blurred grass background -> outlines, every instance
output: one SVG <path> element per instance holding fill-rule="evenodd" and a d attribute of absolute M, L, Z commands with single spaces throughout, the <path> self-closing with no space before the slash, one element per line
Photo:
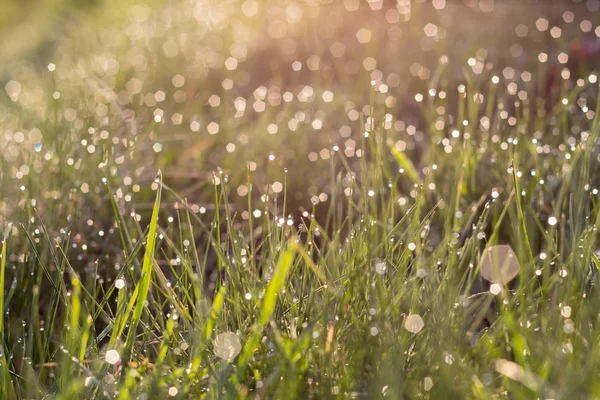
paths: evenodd
<path fill-rule="evenodd" d="M 108 17 L 114 18 L 119 15 L 124 15 L 134 2 L 126 0 L 122 1 L 100 0 L 27 0 L 23 1 L 9 0 L 1 0 L 0 5 L 1 12 L 0 17 L 0 32 L 2 36 L 3 44 L 0 50 L 0 56 L 4 61 L 16 58 L 28 58 L 49 57 L 53 50 L 52 44 L 68 33 L 68 29 L 78 29 L 78 25 L 93 23 L 95 15 L 97 21 L 101 21 Z M 6 63 L 0 66 L 0 73 L 6 74 Z"/>

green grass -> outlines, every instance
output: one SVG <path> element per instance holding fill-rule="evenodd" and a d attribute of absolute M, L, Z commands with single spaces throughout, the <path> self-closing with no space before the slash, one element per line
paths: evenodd
<path fill-rule="evenodd" d="M 239 71 L 209 67 L 210 57 L 244 43 L 249 54 L 238 70 L 267 69 L 252 43 L 280 44 L 259 29 L 272 15 L 262 11 L 246 18 L 237 3 L 214 3 L 211 14 L 197 5 L 142 7 L 112 22 L 113 6 L 97 5 L 97 17 L 90 16 L 43 54 L 10 63 L 0 101 L 0 399 L 327 398 L 558 398 L 600 398 L 599 247 L 599 89 L 592 61 L 546 89 L 548 65 L 537 61 L 539 52 L 554 53 L 549 44 L 536 40 L 524 46 L 531 59 L 517 68 L 532 74 L 532 79 L 506 78 L 501 63 L 479 74 L 470 68 L 458 79 L 452 71 L 480 49 L 474 37 L 472 49 L 447 63 L 443 36 L 428 65 L 429 79 L 411 72 L 407 61 L 401 86 L 383 89 L 369 70 L 351 74 L 343 63 L 331 62 L 337 81 L 316 75 L 286 77 L 289 59 L 271 67 L 273 82 L 242 85 Z M 484 280 L 479 272 L 490 265 L 483 252 L 500 244 L 510 245 L 519 261 L 519 274 L 500 287 Z M 373 29 L 373 43 L 347 51 L 362 63 L 365 54 L 377 55 L 381 71 L 397 67 L 380 30 Z M 403 22 L 403 36 L 418 38 L 430 16 L 427 5 L 414 5 L 410 21 Z M 425 126 L 412 126 L 402 98 L 415 98 L 415 90 L 423 96 L 417 107 Z M 273 85 L 295 93 L 293 101 L 272 105 L 259 86 L 269 93 Z M 555 45 L 566 50 L 567 38 L 583 36 L 578 24 L 561 24 L 564 40 Z M 350 19 L 336 28 L 341 41 L 362 17 L 347 11 Z M 331 61 L 317 40 L 308 53 L 320 54 L 324 63 Z M 532 32 L 539 15 L 533 6 L 525 16 Z M 289 35 L 311 35 L 290 21 Z M 239 25 L 221 26 L 219 14 Z M 451 7 L 442 12 L 455 17 L 462 12 Z M 232 90 L 223 88 L 226 78 L 236 82 Z M 169 55 L 176 38 L 179 53 Z M 241 112 L 240 97 L 248 104 Z"/>

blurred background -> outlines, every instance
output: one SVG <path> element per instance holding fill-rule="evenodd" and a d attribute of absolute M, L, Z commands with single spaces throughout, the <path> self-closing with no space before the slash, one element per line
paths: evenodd
<path fill-rule="evenodd" d="M 150 205 L 152 182 L 157 171 L 162 168 L 166 182 L 203 211 L 210 213 L 214 182 L 228 181 L 228 197 L 242 219 L 248 219 L 252 211 L 246 208 L 249 188 L 254 198 L 281 197 L 287 187 L 289 213 L 294 214 L 329 201 L 331 173 L 350 180 L 346 170 L 331 170 L 333 152 L 343 152 L 349 163 L 365 155 L 361 143 L 371 123 L 382 123 L 382 140 L 409 156 L 418 168 L 435 161 L 423 158 L 423 150 L 450 137 L 451 127 L 456 124 L 457 95 L 469 88 L 483 99 L 493 88 L 498 99 L 487 106 L 506 110 L 502 117 L 508 120 L 515 112 L 515 101 L 544 103 L 548 108 L 561 99 L 561 91 L 573 88 L 597 63 L 600 33 L 597 0 L 538 2 L 479 0 L 225 0 L 221 1 L 3 0 L 0 4 L 0 60 L 0 222 L 7 223 L 34 204 L 40 213 L 58 221 L 79 221 L 81 231 L 97 232 L 105 229 L 103 215 L 112 215 L 103 181 L 112 185 L 123 211 L 138 219 Z M 488 138 L 484 128 L 475 137 Z M 252 189 L 248 184 L 248 173 L 252 174 Z"/>

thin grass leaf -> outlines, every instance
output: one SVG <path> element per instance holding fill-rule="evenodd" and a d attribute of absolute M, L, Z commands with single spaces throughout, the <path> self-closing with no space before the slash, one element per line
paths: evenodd
<path fill-rule="evenodd" d="M 135 308 L 131 319 L 126 342 L 123 359 L 129 361 L 131 357 L 137 329 L 141 319 L 147 297 L 148 297 L 153 268 L 153 263 L 155 248 L 155 241 L 157 232 L 158 218 L 161 200 L 162 176 L 159 171 L 158 180 L 158 187 L 148 232 L 145 251 L 140 280 L 137 285 L 126 312 L 128 316 L 134 302 L 135 302 Z"/>
<path fill-rule="evenodd" d="M 414 183 L 420 185 L 422 184 L 422 180 L 419 175 L 413 163 L 410 159 L 404 152 L 400 151 L 393 146 L 390 146 L 390 150 L 395 159 L 398 163 L 404 170 L 404 172 L 409 179 Z"/>

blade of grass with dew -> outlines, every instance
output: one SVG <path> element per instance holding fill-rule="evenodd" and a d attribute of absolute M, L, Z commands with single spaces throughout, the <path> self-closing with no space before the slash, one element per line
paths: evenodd
<path fill-rule="evenodd" d="M 111 187 L 107 183 L 107 188 L 110 201 L 113 212 L 115 219 L 116 226 L 122 245 L 125 258 L 126 260 L 128 257 L 128 252 L 127 243 L 131 243 L 130 235 L 126 225 L 123 220 L 123 216 L 119 210 L 114 198 L 114 196 Z"/>
<path fill-rule="evenodd" d="M 69 308 L 70 316 L 70 324 L 69 328 L 65 333 L 66 337 L 67 349 L 63 357 L 63 368 L 66 370 L 61 373 L 62 377 L 62 381 L 61 381 L 63 392 L 69 385 L 69 383 L 73 377 L 72 372 L 72 363 L 70 359 L 72 355 L 77 355 L 79 345 L 81 342 L 80 320 L 81 308 L 81 281 L 77 278 L 72 279 L 72 285 L 73 289 L 70 297 L 71 299 L 71 303 Z"/>
<path fill-rule="evenodd" d="M 159 171 L 158 180 L 158 186 L 154 205 L 148 232 L 145 251 L 140 280 L 136 287 L 135 291 L 137 295 L 131 297 L 130 306 L 135 301 L 135 308 L 131 319 L 123 356 L 125 363 L 130 361 L 136 336 L 136 332 L 145 306 L 145 302 L 149 292 L 153 268 L 153 262 L 155 247 L 155 241 L 157 232 L 158 218 L 161 200 L 162 176 Z M 131 307 L 128 307 L 127 314 L 128 315 Z"/>
<path fill-rule="evenodd" d="M 291 268 L 294 260 L 293 240 L 291 240 L 287 248 L 280 255 L 272 277 L 268 285 L 262 302 L 259 319 L 254 325 L 237 361 L 238 369 L 237 373 L 232 377 L 234 385 L 244 380 L 248 366 L 252 358 L 254 352 L 259 345 L 263 330 L 266 325 L 270 320 L 276 306 L 277 297 L 284 285 L 288 272 Z"/>
<path fill-rule="evenodd" d="M 222 286 L 217 293 L 213 301 L 210 313 L 204 327 L 204 335 L 196 335 L 202 339 L 196 339 L 191 353 L 192 357 L 191 368 L 192 373 L 196 373 L 201 366 L 202 358 L 202 351 L 204 351 L 206 345 L 212 337 L 215 323 L 219 316 L 225 301 L 226 291 L 225 286 Z"/>
<path fill-rule="evenodd" d="M 403 168 L 405 173 L 410 180 L 414 183 L 421 185 L 422 181 L 413 163 L 410 159 L 404 152 L 400 151 L 393 146 L 390 147 L 391 152 L 398 164 Z"/>
<path fill-rule="evenodd" d="M 526 251 L 527 251 L 528 262 L 533 259 L 533 254 L 529 239 L 529 236 L 527 232 L 527 225 L 525 219 L 521 202 L 521 194 L 518 183 L 517 174 L 517 168 L 513 160 L 511 164 L 512 172 L 513 183 L 515 195 L 518 216 L 520 229 L 523 241 L 524 241 Z"/>
<path fill-rule="evenodd" d="M 135 262 L 137 256 L 140 250 L 142 249 L 144 241 L 142 240 L 138 240 L 135 245 L 131 253 L 130 253 L 123 266 L 116 275 L 115 280 L 116 280 L 122 277 L 125 271 L 129 271 L 132 266 Z M 113 284 L 107 291 L 102 301 L 98 307 L 98 311 L 93 314 L 95 320 L 103 313 L 106 305 L 109 301 L 112 292 L 116 289 Z M 147 230 L 145 230 L 142 236 L 142 238 L 147 236 Z M 121 325 L 116 325 L 117 328 Z"/>
<path fill-rule="evenodd" d="M 10 375 L 10 372 L 7 358 L 5 352 L 6 347 L 4 342 L 5 334 L 3 321 L 4 315 L 4 306 L 3 302 L 4 298 L 4 285 L 6 265 L 6 257 L 7 243 L 8 239 L 4 238 L 2 242 L 0 265 L 0 379 L 2 379 L 0 387 L 0 398 L 5 399 L 14 398 L 13 385 Z"/>

